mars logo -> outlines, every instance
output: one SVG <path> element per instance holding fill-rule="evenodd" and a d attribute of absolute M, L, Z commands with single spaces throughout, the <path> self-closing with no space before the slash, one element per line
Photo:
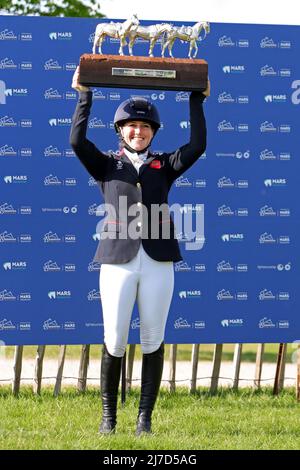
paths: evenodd
<path fill-rule="evenodd" d="M 48 120 L 50 127 L 61 126 L 70 126 L 71 124 L 71 119 L 69 118 L 52 118 Z"/>
<path fill-rule="evenodd" d="M 49 38 L 52 40 L 71 40 L 72 38 L 72 33 L 70 32 L 53 32 L 49 33 Z"/>
<path fill-rule="evenodd" d="M 67 299 L 71 298 L 71 292 L 69 291 L 49 291 L 48 294 L 49 299 L 52 300 L 56 300 Z"/>
<path fill-rule="evenodd" d="M 224 74 L 235 74 L 244 73 L 245 71 L 245 66 L 243 65 L 224 65 L 222 69 Z"/>
<path fill-rule="evenodd" d="M 243 319 L 224 319 L 220 321 L 222 322 L 221 323 L 222 327 L 227 327 L 225 328 L 232 327 L 242 327 L 243 325 Z"/>

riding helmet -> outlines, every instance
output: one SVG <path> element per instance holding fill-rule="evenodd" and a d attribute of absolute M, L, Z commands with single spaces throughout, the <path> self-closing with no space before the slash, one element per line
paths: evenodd
<path fill-rule="evenodd" d="M 147 122 L 154 128 L 154 135 L 161 126 L 159 114 L 156 107 L 152 103 L 146 99 L 142 97 L 135 97 L 126 100 L 120 104 L 116 111 L 114 118 L 114 125 L 117 132 L 119 132 L 119 126 L 123 125 L 127 121 L 135 120 L 139 120 Z"/>

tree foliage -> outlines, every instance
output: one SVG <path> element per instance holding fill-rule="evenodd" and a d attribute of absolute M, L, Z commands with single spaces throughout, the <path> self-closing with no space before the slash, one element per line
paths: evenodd
<path fill-rule="evenodd" d="M 58 0 L 54 1 L 48 0 L 0 0 L 0 13 L 5 13 L 15 15 L 21 15 L 25 16 L 29 15 L 40 16 L 74 17 L 97 17 L 97 18 L 105 16 L 100 11 L 100 6 L 99 1 L 87 0 Z"/>

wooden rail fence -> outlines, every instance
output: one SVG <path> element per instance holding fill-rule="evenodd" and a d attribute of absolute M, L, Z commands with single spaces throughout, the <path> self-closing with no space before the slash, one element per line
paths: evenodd
<path fill-rule="evenodd" d="M 278 350 L 275 376 L 273 386 L 273 394 L 277 396 L 284 387 L 287 345 L 280 342 Z M 136 345 L 129 345 L 127 353 L 123 362 L 122 373 L 122 401 L 125 401 L 125 388 L 128 392 L 132 386 L 133 365 L 135 357 Z M 90 362 L 90 345 L 82 345 L 77 382 L 77 388 L 79 392 L 84 393 L 87 387 L 89 360 Z M 223 344 L 215 344 L 212 362 L 212 373 L 210 379 L 210 385 L 209 389 L 211 394 L 216 393 L 218 388 L 222 358 Z M 12 383 L 12 392 L 16 397 L 20 390 L 22 369 L 23 353 L 24 346 L 15 346 Z M 38 346 L 36 355 L 33 382 L 33 390 L 35 394 L 40 394 L 42 386 L 43 363 L 45 355 L 46 346 Z M 189 388 L 191 393 L 195 393 L 197 386 L 197 375 L 199 363 L 199 355 L 200 345 L 195 343 L 192 347 L 191 358 L 191 373 L 189 381 Z M 168 387 L 171 392 L 176 392 L 176 381 L 177 344 L 171 344 L 169 354 L 169 372 Z M 242 357 L 243 344 L 236 344 L 234 349 L 232 387 L 234 390 L 238 390 L 240 379 L 240 372 Z M 258 344 L 256 355 L 255 372 L 253 380 L 253 387 L 257 389 L 261 387 L 263 362 L 265 348 L 265 344 Z M 54 396 L 58 396 L 61 391 L 67 346 L 60 346 L 57 371 L 54 388 Z M 294 362 L 296 362 L 296 375 L 295 379 L 296 387 L 296 399 L 300 402 L 300 344 L 297 344 L 294 354 Z M 0 370 L 0 384 L 1 382 L 1 368 Z"/>

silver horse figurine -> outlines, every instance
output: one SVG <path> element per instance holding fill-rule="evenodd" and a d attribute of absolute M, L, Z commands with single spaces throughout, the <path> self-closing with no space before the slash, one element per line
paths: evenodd
<path fill-rule="evenodd" d="M 93 47 L 93 54 L 97 53 L 96 52 L 96 47 L 99 46 L 99 54 L 102 54 L 102 43 L 105 37 L 108 36 L 120 40 L 119 54 L 124 55 L 123 51 L 123 47 L 126 46 L 126 36 L 132 29 L 133 31 L 139 26 L 139 19 L 135 13 L 131 18 L 127 20 L 123 23 L 116 23 L 112 22 L 108 23 L 99 23 L 96 27 L 94 40 Z"/>
<path fill-rule="evenodd" d="M 156 24 L 148 26 L 142 26 L 140 25 L 136 28 L 128 30 L 127 36 L 129 39 L 129 43 L 128 45 L 129 49 L 129 53 L 132 57 L 133 53 L 133 46 L 137 38 L 142 38 L 150 41 L 149 50 L 149 56 L 153 58 L 153 49 L 160 36 L 164 33 L 170 33 L 172 29 L 172 25 L 168 23 L 163 23 L 159 24 Z"/>
<path fill-rule="evenodd" d="M 172 48 L 176 39 L 180 39 L 181 41 L 190 43 L 188 56 L 190 59 L 196 57 L 198 50 L 197 41 L 200 36 L 201 30 L 204 29 L 205 34 L 203 40 L 210 31 L 210 26 L 208 22 L 198 22 L 192 26 L 187 26 L 183 25 L 180 27 L 173 26 L 171 31 L 165 33 L 163 37 L 162 52 L 162 57 L 164 57 L 165 49 L 168 47 L 170 57 L 172 57 L 173 59 Z M 193 49 L 195 49 L 194 55 L 192 56 Z"/>

